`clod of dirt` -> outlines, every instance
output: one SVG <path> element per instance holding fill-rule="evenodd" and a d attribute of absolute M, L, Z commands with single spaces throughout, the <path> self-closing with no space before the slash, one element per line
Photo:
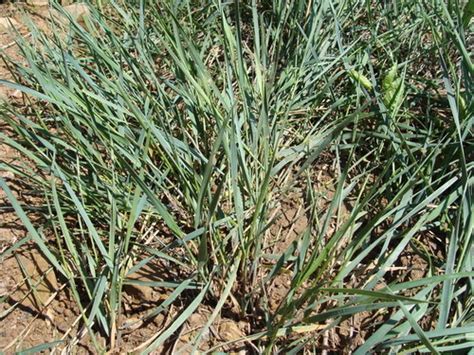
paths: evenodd
<path fill-rule="evenodd" d="M 29 5 L 38 7 L 43 6 L 48 6 L 49 4 L 49 0 L 27 0 L 27 4 Z"/>
<path fill-rule="evenodd" d="M 134 273 L 127 276 L 128 281 L 136 281 L 136 283 L 131 283 L 124 285 L 124 291 L 130 298 L 130 302 L 135 305 L 154 304 L 161 301 L 166 298 L 166 294 L 162 292 L 157 292 L 156 289 L 148 285 L 162 280 L 156 275 L 156 271 L 152 267 L 146 266 Z"/>
<path fill-rule="evenodd" d="M 85 18 L 90 15 L 90 9 L 86 4 L 82 3 L 72 4 L 67 6 L 63 6 L 64 11 L 74 20 L 78 22 L 84 22 Z M 51 14 L 52 18 L 59 23 L 65 25 L 68 23 L 68 19 L 63 12 L 61 12 L 55 9 L 47 9 L 43 14 L 47 15 Z"/>
<path fill-rule="evenodd" d="M 70 14 L 72 18 L 78 21 L 82 21 L 83 20 L 90 14 L 90 10 L 88 6 L 84 3 L 76 3 L 71 5 L 63 7 L 65 8 L 63 9 Z"/>
<path fill-rule="evenodd" d="M 124 291 L 126 295 L 130 296 L 128 300 L 132 306 L 141 306 L 145 304 L 150 304 L 155 303 L 161 301 L 161 295 L 155 292 L 153 288 L 137 284 L 128 284 L 124 286 Z"/>
<path fill-rule="evenodd" d="M 244 337 L 246 335 L 245 334 L 239 325 L 241 324 L 235 322 L 231 320 L 223 320 L 219 325 L 219 335 L 223 341 L 234 341 Z"/>
<path fill-rule="evenodd" d="M 33 250 L 19 257 L 19 259 L 29 280 L 22 285 L 19 290 L 23 297 L 24 296 L 29 295 L 22 303 L 23 306 L 32 308 L 39 311 L 45 305 L 51 296 L 58 288 L 57 279 L 47 260 L 37 250 Z"/>
<path fill-rule="evenodd" d="M 6 33 L 14 31 L 14 30 L 19 28 L 21 26 L 20 23 L 13 18 L 11 17 L 0 17 L 0 32 L 2 33 Z"/>

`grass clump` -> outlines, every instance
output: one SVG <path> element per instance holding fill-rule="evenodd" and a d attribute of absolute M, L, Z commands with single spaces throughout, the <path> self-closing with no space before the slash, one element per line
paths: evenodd
<path fill-rule="evenodd" d="M 0 183 L 29 233 L 27 238 L 3 253 L 7 257 L 28 240 L 34 241 L 66 285 L 79 308 L 83 325 L 98 352 L 115 348 L 124 317 L 124 286 L 139 283 L 130 276 L 153 264 L 158 280 L 146 285 L 163 289 L 168 298 L 142 317 L 143 322 L 173 309 L 171 322 L 136 349 L 145 354 L 172 343 L 185 323 L 205 306 L 212 308 L 209 317 L 188 343 L 191 350 L 215 351 L 231 344 L 202 345 L 207 331 L 223 312 L 232 313 L 233 320 L 249 322 L 250 330 L 242 340 L 257 352 L 295 352 L 328 347 L 328 333 L 344 337 L 340 330 L 362 315 L 376 324 L 361 326 L 360 344 L 333 346 L 363 354 L 372 351 L 455 351 L 473 346 L 468 336 L 472 331 L 472 186 L 473 182 L 472 91 L 473 68 L 466 42 L 467 27 L 455 3 L 438 1 L 423 3 L 328 0 L 320 2 L 254 1 L 248 2 L 127 2 L 111 1 L 100 11 L 93 8 L 83 24 L 70 19 L 65 35 L 54 26 L 50 37 L 32 26 L 32 40 L 18 42 L 25 63 L 8 62 L 18 82 L 1 82 L 26 94 L 27 109 L 4 104 L 2 119 L 16 132 L 13 136 L 0 132 L 1 139 L 22 154 L 24 162 L 1 163 L 42 196 L 35 211 L 44 221 L 37 225 L 29 220 L 30 206 L 20 203 L 2 179 Z M 305 222 L 297 234 L 276 225 L 287 202 L 296 196 Z M 425 268 L 420 278 L 394 272 L 407 252 Z M 289 277 L 283 294 L 276 301 L 266 292 L 285 275 Z M 327 168 L 324 182 L 318 177 L 324 163 Z M 99 338 L 108 339 L 105 349 Z"/>

